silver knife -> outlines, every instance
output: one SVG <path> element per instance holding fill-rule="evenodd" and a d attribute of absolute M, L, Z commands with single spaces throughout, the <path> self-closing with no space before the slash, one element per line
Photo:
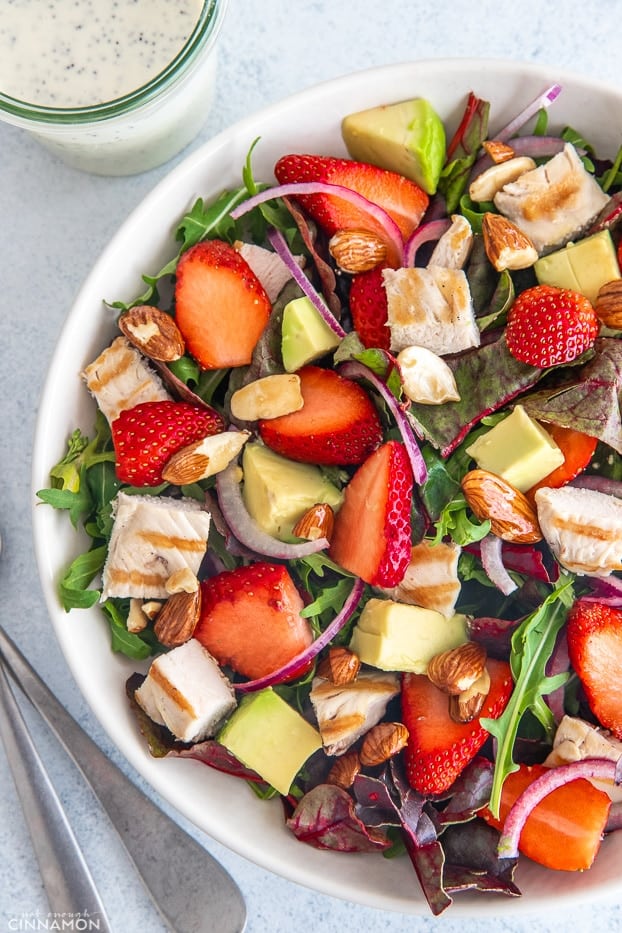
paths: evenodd
<path fill-rule="evenodd" d="M 217 930 L 221 933 L 242 933 L 246 925 L 246 906 L 238 886 L 222 866 L 188 834 L 143 794 L 99 748 L 60 703 L 4 630 L 0 626 L 0 655 L 20 688 L 46 722 L 84 777 L 108 814 L 156 907 L 167 925 L 176 933 L 205 933 L 209 930 Z"/>

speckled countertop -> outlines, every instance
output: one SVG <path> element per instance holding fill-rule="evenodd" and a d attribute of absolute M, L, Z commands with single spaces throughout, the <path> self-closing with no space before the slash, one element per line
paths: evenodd
<path fill-rule="evenodd" d="M 118 226 L 169 168 L 127 178 L 94 177 L 71 170 L 19 130 L 0 125 L 0 217 L 2 309 L 0 525 L 4 542 L 1 565 L 2 621 L 58 696 L 110 756 L 129 771 L 78 693 L 51 631 L 38 582 L 31 538 L 30 458 L 35 417 L 42 383 L 60 328 L 81 282 Z M 432 4 L 363 0 L 261 0 L 231 0 L 220 43 L 221 53 L 216 106 L 191 150 L 241 117 L 313 83 L 371 66 L 432 57 L 502 57 L 550 64 L 614 83 L 620 83 L 618 15 L 622 9 L 620 0 L 564 0 L 560 4 L 538 0 L 453 0 Z M 307 929 L 328 933 L 433 930 L 507 933 L 530 930 L 622 930 L 622 910 L 615 904 L 597 904 L 535 917 L 486 919 L 483 923 L 447 915 L 439 920 L 383 912 L 326 897 L 281 879 L 202 837 L 206 846 L 220 858 L 241 886 L 248 904 L 248 933 L 287 933 Z M 131 874 L 106 820 L 73 769 L 29 710 L 24 710 L 90 862 L 116 932 L 157 931 L 163 928 Z M 4 754 L 0 750 L 0 930 L 36 929 L 35 918 L 47 915 L 47 902 Z"/>

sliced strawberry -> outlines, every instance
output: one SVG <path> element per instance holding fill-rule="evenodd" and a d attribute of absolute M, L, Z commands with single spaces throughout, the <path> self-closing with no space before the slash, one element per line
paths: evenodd
<path fill-rule="evenodd" d="M 571 871 L 587 869 L 592 865 L 601 843 L 611 804 L 610 797 L 587 780 L 579 779 L 555 789 L 532 810 L 521 833 L 519 847 L 520 851 L 533 860 L 551 869 Z M 509 810 L 521 793 L 537 778 L 547 771 L 546 767 L 538 764 L 530 765 L 522 764 L 517 771 L 507 776 L 504 782 L 498 820 L 486 808 L 481 814 L 485 821 L 501 831 Z"/>
<path fill-rule="evenodd" d="M 227 243 L 215 239 L 196 244 L 183 254 L 177 266 L 175 292 L 175 320 L 186 342 L 187 350 L 205 370 L 245 365 L 250 363 L 253 350 L 267 323 L 271 312 L 271 305 L 266 292 L 246 261 L 237 250 Z"/>
<path fill-rule="evenodd" d="M 612 732 L 617 738 L 622 739 L 622 679 L 619 674 L 622 669 L 622 609 L 586 600 L 578 600 L 570 611 L 567 622 L 568 649 L 571 663 L 583 686 L 590 708 L 601 724 Z"/>
<path fill-rule="evenodd" d="M 112 438 L 116 456 L 116 474 L 119 480 L 140 487 L 155 486 L 163 483 L 162 471 L 170 457 L 182 448 L 205 437 L 218 433 L 224 429 L 224 422 L 218 413 L 201 405 L 182 401 L 163 400 L 143 403 L 121 412 L 111 425 Z"/>
<path fill-rule="evenodd" d="M 349 296 L 349 302 L 353 325 L 365 347 L 373 347 L 390 350 L 390 330 L 387 323 L 388 314 L 387 309 L 387 297 L 382 274 L 384 268 L 380 266 L 365 272 L 355 274 L 352 278 Z"/>
<path fill-rule="evenodd" d="M 382 428 L 377 411 L 366 391 L 358 384 L 330 370 L 308 365 L 298 371 L 304 406 L 297 411 L 271 419 L 260 420 L 258 429 L 264 443 L 278 453 L 293 460 L 326 465 L 360 464 L 369 453 L 379 445 L 382 439 Z"/>
<path fill-rule="evenodd" d="M 193 634 L 218 662 L 252 679 L 263 677 L 284 665 L 311 644 L 313 636 L 309 623 L 300 615 L 303 601 L 286 567 L 264 562 L 258 562 L 229 571 L 225 571 L 201 583 L 202 606 L 200 619 Z"/>
<path fill-rule="evenodd" d="M 599 332 L 600 323 L 589 300 L 578 292 L 547 285 L 539 285 L 525 290 L 518 295 L 509 312 L 506 333 L 506 340 L 509 351 L 517 360 L 532 366 L 543 368 L 570 362 L 592 346 Z"/>
<path fill-rule="evenodd" d="M 426 674 L 409 674 L 402 676 L 402 718 L 409 732 L 409 738 L 405 753 L 407 777 L 412 787 L 425 796 L 436 796 L 444 794 L 485 743 L 489 735 L 478 718 L 468 723 L 457 723 L 449 715 L 449 697 L 431 682 Z M 498 718 L 505 708 L 514 687 L 509 663 L 488 658 L 487 667 L 491 680 L 491 686 L 480 715 L 481 717 Z"/>
<path fill-rule="evenodd" d="M 547 487 L 558 488 L 568 483 L 583 471 L 589 463 L 595 451 L 598 439 L 573 429 L 553 424 L 545 424 L 544 426 L 564 455 L 564 462 L 539 482 L 528 490 L 528 497 L 532 498 L 536 490 L 541 487 Z"/>
<path fill-rule="evenodd" d="M 277 162 L 274 171 L 280 184 L 315 181 L 339 185 L 353 190 L 385 210 L 398 226 L 405 240 L 419 224 L 429 202 L 428 195 L 415 183 L 398 174 L 367 163 L 344 159 L 303 154 L 290 154 L 284 156 Z M 301 196 L 298 201 L 328 235 L 345 230 L 365 230 L 382 236 L 382 229 L 370 216 L 343 199 L 322 194 Z"/>
<path fill-rule="evenodd" d="M 413 478 L 409 459 L 403 444 L 397 441 L 388 441 L 371 454 L 357 471 L 345 489 L 344 502 L 336 516 L 329 554 L 333 560 L 369 584 L 386 587 L 396 586 L 402 579 L 411 557 L 411 505 Z"/>

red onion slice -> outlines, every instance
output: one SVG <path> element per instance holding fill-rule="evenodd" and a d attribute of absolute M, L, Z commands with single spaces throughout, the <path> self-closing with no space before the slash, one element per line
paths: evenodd
<path fill-rule="evenodd" d="M 229 214 L 235 221 L 259 205 L 269 200 L 286 197 L 296 197 L 308 195 L 326 195 L 346 200 L 358 209 L 367 214 L 382 228 L 395 252 L 401 265 L 403 254 L 403 240 L 398 226 L 391 216 L 381 207 L 357 192 L 344 186 L 322 182 L 299 182 L 273 186 L 260 192 L 235 207 Z"/>
<path fill-rule="evenodd" d="M 562 91 L 562 86 L 556 83 L 548 88 L 534 100 L 509 123 L 494 135 L 495 139 L 503 142 L 507 141 L 533 117 L 537 114 L 540 109 L 549 107 L 556 99 Z"/>
<path fill-rule="evenodd" d="M 519 853 L 520 836 L 527 819 L 534 808 L 555 789 L 579 778 L 595 778 L 619 782 L 620 777 L 616 762 L 607 759 L 593 758 L 573 762 L 553 768 L 533 781 L 519 796 L 512 806 L 505 821 L 498 845 L 498 855 L 503 858 L 516 858 Z"/>
<path fill-rule="evenodd" d="M 273 672 L 260 678 L 243 683 L 234 684 L 235 689 L 243 693 L 253 692 L 284 681 L 306 666 L 308 662 L 312 661 L 326 645 L 328 645 L 348 621 L 356 608 L 363 593 L 365 584 L 359 578 L 355 578 L 352 589 L 339 613 L 327 627 L 309 647 L 295 656 L 285 665 Z"/>
<path fill-rule="evenodd" d="M 509 595 L 517 589 L 517 585 L 508 572 L 503 562 L 502 547 L 502 539 L 490 533 L 480 541 L 480 555 L 483 568 L 492 583 L 500 590 L 503 595 Z"/>
<path fill-rule="evenodd" d="M 235 538 L 243 545 L 259 555 L 275 559 L 286 560 L 307 556 L 328 547 L 329 541 L 325 538 L 297 543 L 283 542 L 271 536 L 259 526 L 248 512 L 244 503 L 240 487 L 241 472 L 235 460 L 216 476 L 216 487 L 220 509 Z"/>
<path fill-rule="evenodd" d="M 403 440 L 410 461 L 414 479 L 417 484 L 421 485 L 427 480 L 427 468 L 422 454 L 415 438 L 413 430 L 407 418 L 398 401 L 382 379 L 377 376 L 371 369 L 358 361 L 351 360 L 344 363 L 339 367 L 339 373 L 347 378 L 357 379 L 362 378 L 367 379 L 376 391 L 381 395 L 394 418 Z"/>
<path fill-rule="evenodd" d="M 569 483 L 570 486 L 588 489 L 618 498 L 622 498 L 622 483 L 621 481 L 598 475 L 589 475 L 581 474 Z"/>
<path fill-rule="evenodd" d="M 292 277 L 312 303 L 324 321 L 341 340 L 345 336 L 345 332 L 332 313 L 325 302 L 302 270 L 292 254 L 282 233 L 275 228 L 270 228 L 266 236 L 276 252 L 288 267 Z"/>
<path fill-rule="evenodd" d="M 430 221 L 419 226 L 411 235 L 405 244 L 404 253 L 404 266 L 409 267 L 414 266 L 416 254 L 418 250 L 424 243 L 432 241 L 438 241 L 443 234 L 451 227 L 451 220 L 448 218 L 444 218 Z"/>

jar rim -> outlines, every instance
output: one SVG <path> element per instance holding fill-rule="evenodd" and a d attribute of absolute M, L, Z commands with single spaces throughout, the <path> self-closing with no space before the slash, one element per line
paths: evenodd
<path fill-rule="evenodd" d="M 123 96 L 99 103 L 86 106 L 62 108 L 25 102 L 0 92 L 0 111 L 27 121 L 52 124 L 85 124 L 95 122 L 128 113 L 149 102 L 172 82 L 183 76 L 195 60 L 198 54 L 215 41 L 223 19 L 228 0 L 205 0 L 195 27 L 184 45 L 166 67 L 147 82 Z"/>

